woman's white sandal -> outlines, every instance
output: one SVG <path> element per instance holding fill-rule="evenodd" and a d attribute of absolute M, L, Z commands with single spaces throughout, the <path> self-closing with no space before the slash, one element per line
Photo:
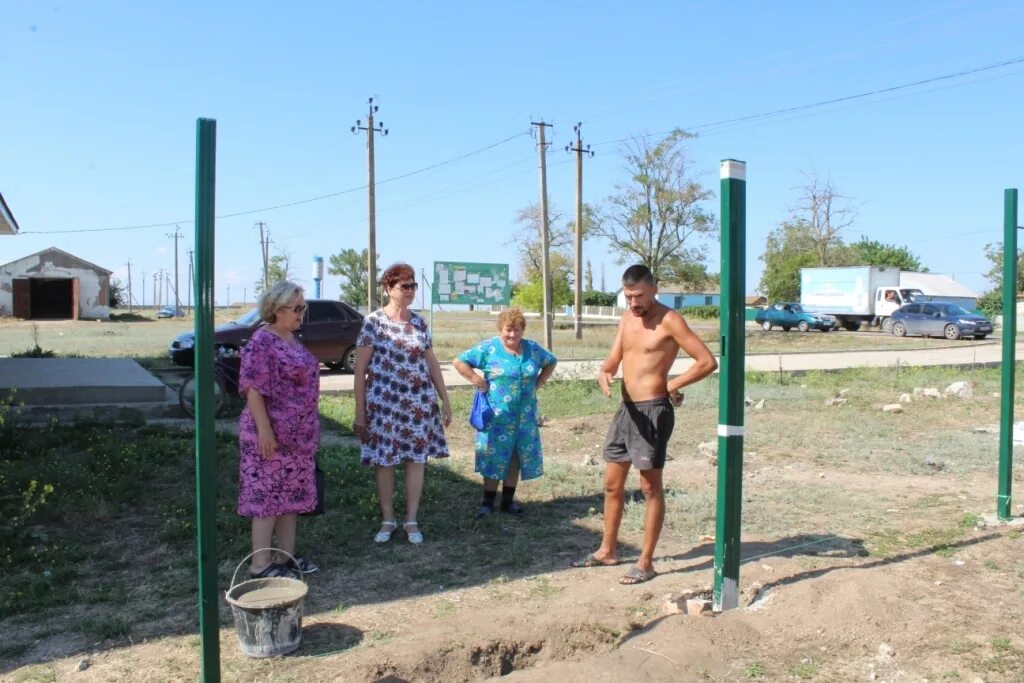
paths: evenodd
<path fill-rule="evenodd" d="M 397 527 L 397 521 L 383 521 L 380 529 L 373 539 L 375 543 L 381 544 L 389 541 L 394 531 Z"/>
<path fill-rule="evenodd" d="M 423 534 L 418 529 L 418 525 L 416 521 L 410 521 L 403 523 L 403 527 L 407 534 L 409 543 L 416 545 L 422 544 L 424 540 Z M 408 530 L 410 526 L 417 527 L 417 529 L 413 531 Z"/>

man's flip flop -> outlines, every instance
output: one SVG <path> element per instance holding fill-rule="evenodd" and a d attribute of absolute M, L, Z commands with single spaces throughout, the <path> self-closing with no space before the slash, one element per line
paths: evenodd
<path fill-rule="evenodd" d="M 620 578 L 619 583 L 623 585 L 637 585 L 649 581 L 658 574 L 654 571 L 647 572 L 638 567 L 634 566 Z"/>
<path fill-rule="evenodd" d="M 579 560 L 571 562 L 571 566 L 577 568 L 589 568 L 609 566 L 614 566 L 618 564 L 617 560 L 612 562 L 605 562 L 598 559 L 592 553 Z"/>

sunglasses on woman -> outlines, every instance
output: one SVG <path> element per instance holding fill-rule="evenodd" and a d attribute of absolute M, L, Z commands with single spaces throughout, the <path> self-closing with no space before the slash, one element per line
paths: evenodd
<path fill-rule="evenodd" d="M 290 310 L 296 314 L 301 314 L 305 312 L 308 307 L 306 304 L 299 304 L 301 305 L 289 306 L 282 306 L 283 309 Z"/>
<path fill-rule="evenodd" d="M 406 283 L 396 284 L 395 287 L 399 288 L 403 291 L 416 291 L 418 287 L 418 282 L 408 282 Z"/>

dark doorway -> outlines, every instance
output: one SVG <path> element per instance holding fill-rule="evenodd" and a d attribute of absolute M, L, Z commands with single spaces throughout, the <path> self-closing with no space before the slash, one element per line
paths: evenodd
<path fill-rule="evenodd" d="M 53 279 L 49 278 L 30 278 L 31 319 L 73 319 L 77 318 L 75 278 L 69 278 Z"/>

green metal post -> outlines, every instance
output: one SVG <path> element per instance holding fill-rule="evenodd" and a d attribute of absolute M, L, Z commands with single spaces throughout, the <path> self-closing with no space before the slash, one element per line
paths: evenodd
<path fill-rule="evenodd" d="M 1018 189 L 1005 189 L 1004 194 L 1003 299 L 1002 362 L 1001 367 L 1000 454 L 997 505 L 997 517 L 1002 520 L 1009 520 L 1012 514 L 1011 499 L 1012 477 L 1015 376 L 1015 360 L 1017 273 Z"/>
<path fill-rule="evenodd" d="M 718 439 L 718 466 L 713 607 L 716 611 L 737 608 L 740 555 L 744 419 L 745 345 L 745 162 L 724 159 L 721 163 L 721 293 L 720 310 L 721 332 L 721 358 Z"/>
<path fill-rule="evenodd" d="M 201 645 L 201 678 L 204 683 L 220 682 L 217 523 L 217 467 L 214 427 L 213 387 L 214 383 L 213 334 L 214 282 L 216 142 L 216 120 L 199 118 L 197 123 L 194 291 L 196 295 L 194 362 L 196 380 L 195 410 L 196 458 L 196 520 L 198 551 L 199 619 Z"/>

